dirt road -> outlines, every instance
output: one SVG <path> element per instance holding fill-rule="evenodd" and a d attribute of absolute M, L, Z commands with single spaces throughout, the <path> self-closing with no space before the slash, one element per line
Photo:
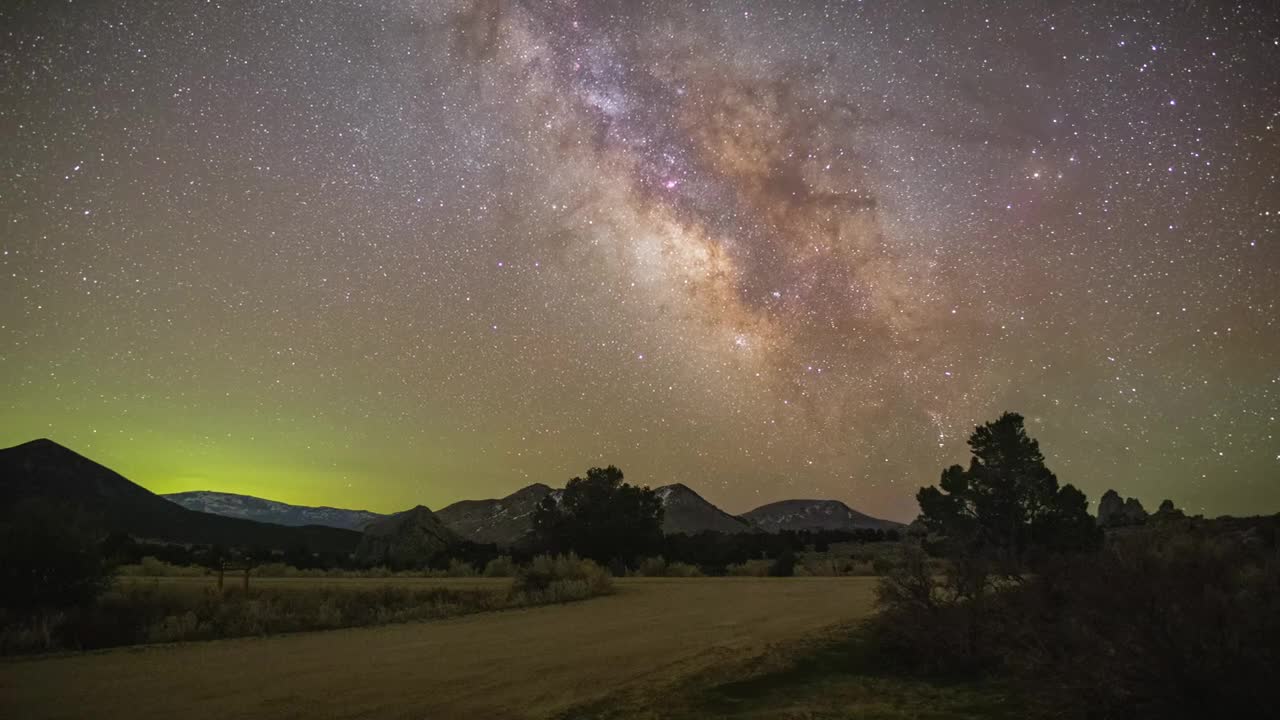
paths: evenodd
<path fill-rule="evenodd" d="M 835 624 L 865 617 L 871 610 L 874 578 L 708 578 L 621 580 L 616 595 L 573 604 L 477 615 L 424 623 L 128 649 L 0 663 L 0 716 L 7 718 L 94 718 L 99 720 L 273 718 L 537 718 L 625 687 L 662 682 L 723 662 L 762 654 L 770 644 L 786 642 Z"/>

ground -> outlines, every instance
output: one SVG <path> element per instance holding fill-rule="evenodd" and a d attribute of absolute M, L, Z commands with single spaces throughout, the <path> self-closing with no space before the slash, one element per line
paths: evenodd
<path fill-rule="evenodd" d="M 560 714 L 558 720 L 1026 720 L 1039 717 L 1018 693 L 994 679 L 972 676 L 951 679 L 913 677 L 887 668 L 868 628 L 857 625 L 843 628 L 832 628 L 745 661 L 729 662 L 662 684 L 634 686 L 576 706 Z"/>
<path fill-rule="evenodd" d="M 875 578 L 697 578 L 619 580 L 617 595 L 575 603 L 417 623 L 280 636 L 145 647 L 33 659 L 10 660 L 0 664 L 0 716 L 18 718 L 216 718 L 240 717 L 300 718 L 537 718 L 564 715 L 612 698 L 648 698 L 647 716 L 654 717 L 655 688 L 688 688 L 689 681 L 757 663 L 789 646 L 867 617 L 872 609 Z M 702 702 L 696 698 L 671 696 L 672 704 Z"/>

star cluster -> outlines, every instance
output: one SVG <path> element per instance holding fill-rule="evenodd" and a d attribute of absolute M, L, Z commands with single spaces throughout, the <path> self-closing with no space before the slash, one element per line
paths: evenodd
<path fill-rule="evenodd" d="M 26 3 L 4 11 L 0 255 L 0 441 L 52 436 L 162 492 L 208 488 L 376 510 L 504 494 L 532 481 L 557 484 L 591 464 L 615 463 L 641 484 L 686 483 L 733 512 L 785 497 L 835 497 L 874 515 L 910 519 L 914 490 L 963 457 L 969 429 L 1009 408 L 1024 413 L 1058 475 L 1096 497 L 1109 486 L 1153 504 L 1166 497 L 1204 514 L 1269 512 L 1280 506 L 1280 246 L 1280 20 L 1259 3 L 649 2 L 474 0 L 270 4 L 178 0 L 109 7 L 86 3 Z"/>

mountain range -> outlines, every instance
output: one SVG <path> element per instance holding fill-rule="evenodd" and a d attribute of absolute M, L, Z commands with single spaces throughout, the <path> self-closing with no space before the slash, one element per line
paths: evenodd
<path fill-rule="evenodd" d="M 542 484 L 530 485 L 502 498 L 458 501 L 434 513 L 422 505 L 390 516 L 365 510 L 301 506 L 242 495 L 203 490 L 158 496 L 105 467 L 45 438 L 0 450 L 0 517 L 22 509 L 22 503 L 39 500 L 81 508 L 106 531 L 127 533 L 138 538 L 183 543 L 255 546 L 283 549 L 305 546 L 316 552 L 340 552 L 382 557 L 396 555 L 405 546 L 413 552 L 462 539 L 484 544 L 516 545 L 531 535 L 534 510 L 543 498 L 564 492 Z M 668 534 L 706 532 L 732 533 L 814 529 L 839 530 L 900 528 L 899 524 L 865 515 L 833 500 L 790 500 L 766 505 L 737 517 L 725 512 L 682 483 L 655 488 L 664 508 L 663 531 Z"/>
<path fill-rule="evenodd" d="M 818 530 L 889 529 L 903 527 L 899 523 L 867 516 L 835 500 L 791 500 L 768 504 L 737 517 L 725 512 L 685 485 L 677 483 L 654 488 L 664 507 L 663 531 L 667 534 L 692 534 L 709 531 L 725 533 Z M 502 498 L 458 501 L 433 513 L 444 525 L 459 536 L 473 542 L 508 546 L 517 544 L 531 534 L 534 510 L 544 497 L 557 495 L 562 491 L 537 482 Z M 389 516 L 363 511 L 290 505 L 241 495 L 199 491 L 164 495 L 169 499 L 190 509 L 283 524 L 297 524 L 304 521 L 362 530 L 372 521 Z"/>
<path fill-rule="evenodd" d="M 190 510 L 287 526 L 319 525 L 358 531 L 363 531 L 367 524 L 386 516 L 366 510 L 351 510 L 322 506 L 316 507 L 293 505 L 247 495 L 207 491 L 192 491 L 169 494 L 161 496 Z"/>

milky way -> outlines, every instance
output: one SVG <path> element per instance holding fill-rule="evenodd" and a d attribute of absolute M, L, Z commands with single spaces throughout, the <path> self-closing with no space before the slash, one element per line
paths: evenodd
<path fill-rule="evenodd" d="M 3 191 L 0 442 L 46 435 L 111 464 L 158 492 L 206 488 L 378 510 L 503 494 L 533 481 L 555 484 L 593 464 L 616 463 L 637 483 L 685 482 L 733 512 L 785 497 L 836 497 L 875 515 L 911 518 L 914 490 L 963 457 L 971 426 L 1009 409 L 1024 413 L 1058 475 L 1096 497 L 1109 486 L 1153 504 L 1166 497 L 1206 514 L 1274 511 L 1280 503 L 1280 248 L 1280 21 L 1259 4 L 845 3 L 490 2 L 283 3 L 134 2 L 120 8 L 32 2 L 4 12 Z"/>

